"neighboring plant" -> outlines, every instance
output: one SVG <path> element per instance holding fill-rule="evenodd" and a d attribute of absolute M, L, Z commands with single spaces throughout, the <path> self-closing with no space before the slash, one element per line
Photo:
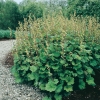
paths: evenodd
<path fill-rule="evenodd" d="M 75 13 L 77 17 L 78 16 L 93 16 L 97 18 L 99 18 L 99 22 L 100 20 L 100 9 L 99 11 L 100 7 L 100 0 L 68 0 L 67 4 L 68 2 L 66 9 L 67 7 L 65 14 L 66 12 L 66 14 L 69 18 L 70 15 Z"/>
<path fill-rule="evenodd" d="M 96 69 L 100 68 L 100 38 L 99 31 L 100 33 L 99 25 L 94 18 L 90 18 L 86 20 L 82 18 L 81 19 L 77 18 L 72 18 L 69 20 L 61 15 L 56 15 L 51 16 L 47 16 L 46 18 L 35 20 L 34 23 L 30 17 L 29 20 L 25 20 L 24 25 L 20 23 L 20 27 L 17 29 L 16 34 L 16 46 L 14 52 L 15 56 L 14 57 L 14 65 L 12 68 L 12 74 L 13 74 L 15 78 L 17 83 L 29 83 L 37 87 L 41 90 L 47 93 L 47 97 L 44 97 L 43 100 L 62 100 L 62 98 L 68 95 L 73 91 L 79 89 L 85 89 L 87 84 L 93 86 L 97 85 L 95 84 L 93 76 L 95 75 L 94 69 Z"/>
<path fill-rule="evenodd" d="M 8 30 L 0 30 L 0 39 L 15 39 L 15 31 L 11 30 L 12 31 Z"/>
<path fill-rule="evenodd" d="M 35 18 L 39 18 L 43 17 L 43 12 L 44 8 L 41 6 L 44 4 L 41 3 L 40 5 L 39 2 L 36 2 L 32 0 L 24 0 L 24 1 L 20 3 L 19 7 L 22 19 L 22 20 L 19 21 L 23 22 L 24 18 L 28 18 L 28 17 L 31 13 L 31 17 L 33 20 L 35 16 Z"/>
<path fill-rule="evenodd" d="M 17 26 L 18 28 L 18 23 L 19 21 L 23 22 L 24 18 L 29 18 L 27 17 L 31 14 L 30 13 L 36 17 L 37 18 L 39 18 L 43 16 L 43 9 L 45 9 L 41 6 L 44 4 L 41 3 L 40 5 L 39 2 L 37 2 L 33 0 L 24 0 L 19 4 L 18 5 L 15 1 L 11 0 L 0 0 L 0 29 L 5 30 L 9 29 L 7 28 L 9 27 L 14 30 L 16 29 Z"/>
<path fill-rule="evenodd" d="M 19 12 L 18 4 L 15 2 L 11 0 L 0 0 L 0 29 L 4 30 L 8 30 L 8 26 L 9 27 L 14 30 L 16 29 L 17 26 L 18 28 L 18 21 L 20 20 L 20 16 L 21 16 Z"/>

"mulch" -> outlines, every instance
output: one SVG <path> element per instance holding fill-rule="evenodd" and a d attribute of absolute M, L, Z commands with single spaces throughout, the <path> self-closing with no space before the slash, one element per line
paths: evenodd
<path fill-rule="evenodd" d="M 95 72 L 94 80 L 96 84 L 96 86 L 94 87 L 90 86 L 86 86 L 86 89 L 72 92 L 72 94 L 68 97 L 63 100 L 100 100 L 100 69 L 97 70 L 94 70 Z"/>
<path fill-rule="evenodd" d="M 4 65 L 9 65 L 7 66 L 12 67 L 14 64 L 13 53 L 11 52 L 9 52 L 6 56 L 5 58 Z"/>
<path fill-rule="evenodd" d="M 9 52 L 5 57 L 3 62 L 1 62 L 5 65 L 9 66 L 10 67 L 14 65 L 13 57 L 13 53 L 11 52 Z M 0 41 L 5 41 L 12 40 L 16 40 L 14 39 L 0 39 Z"/>
<path fill-rule="evenodd" d="M 69 96 L 63 99 L 64 100 L 100 100 L 100 84 L 95 87 L 88 87 L 84 90 L 79 91 L 81 90 L 77 91 L 71 92 L 73 93 Z M 99 80 L 100 82 L 100 79 Z"/>
<path fill-rule="evenodd" d="M 7 41 L 12 39 L 0 39 L 0 41 Z"/>

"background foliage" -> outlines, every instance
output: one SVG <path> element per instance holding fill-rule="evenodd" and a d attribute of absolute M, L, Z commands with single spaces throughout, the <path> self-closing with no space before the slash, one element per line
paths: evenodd
<path fill-rule="evenodd" d="M 5 30 L 9 28 L 7 27 L 13 28 L 11 29 L 16 29 L 17 25 L 18 27 L 18 22 L 20 19 L 20 14 L 18 8 L 18 4 L 14 3 L 16 2 L 6 0 L 6 2 L 5 2 L 2 0 L 0 0 L 0 29 L 4 29 Z"/>
<path fill-rule="evenodd" d="M 0 39 L 15 39 L 15 31 L 13 30 L 0 30 Z"/>
<path fill-rule="evenodd" d="M 18 25 L 18 21 L 23 22 L 24 18 L 28 18 L 31 12 L 32 17 L 34 14 L 34 17 L 39 18 L 44 16 L 45 15 L 52 14 L 50 13 L 56 12 L 56 13 L 60 11 L 58 10 L 62 10 L 63 13 L 65 17 L 69 17 L 75 13 L 77 17 L 78 16 L 93 16 L 100 18 L 100 0 L 49 0 L 45 1 L 47 0 L 39 1 L 38 2 L 35 0 L 24 0 L 19 4 L 18 4 L 12 0 L 0 0 L 0 29 L 8 29 L 8 27 L 9 27 L 14 30 L 15 30 Z"/>
<path fill-rule="evenodd" d="M 23 0 L 23 2 L 19 4 L 18 4 L 12 0 L 7 0 L 3 1 L 5 0 L 0 0 L 0 29 L 4 29 L 5 30 L 9 28 L 7 27 L 9 27 L 14 30 L 16 29 L 17 26 L 18 28 L 18 24 L 19 20 L 21 22 L 23 22 L 24 18 L 27 18 L 30 14 L 31 13 L 33 17 L 33 14 L 35 18 L 38 18 L 43 16 L 43 8 L 38 4 L 40 3 L 37 3 L 32 0 L 33 1 L 29 0 Z"/>
<path fill-rule="evenodd" d="M 75 12 L 76 16 L 94 16 L 99 18 L 100 20 L 100 9 L 99 11 L 100 7 L 100 0 L 68 0 L 67 13 L 68 17 L 70 14 L 74 14 Z"/>

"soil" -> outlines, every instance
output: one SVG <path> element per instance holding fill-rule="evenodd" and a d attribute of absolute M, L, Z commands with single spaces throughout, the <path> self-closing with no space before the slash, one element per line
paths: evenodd
<path fill-rule="evenodd" d="M 95 87 L 89 86 L 86 87 L 86 89 L 82 90 L 75 91 L 71 93 L 71 95 L 63 99 L 64 100 L 100 100 L 100 70 L 95 70 L 95 74 L 96 73 L 94 77 L 96 85 Z"/>
<path fill-rule="evenodd" d="M 14 65 L 13 54 L 12 52 L 9 52 L 6 56 L 5 58 L 4 65 L 9 65 L 7 66 L 12 67 Z"/>
<path fill-rule="evenodd" d="M 73 93 L 69 96 L 63 99 L 64 100 L 100 100 L 100 85 L 95 86 L 97 87 L 88 87 L 84 90 L 71 92 Z M 100 80 L 100 79 L 98 80 L 99 82 Z"/>
<path fill-rule="evenodd" d="M 0 41 L 4 41 L 13 40 L 15 39 L 0 39 Z"/>
<path fill-rule="evenodd" d="M 98 84 L 94 87 L 90 86 L 87 86 L 87 88 L 83 90 L 76 91 L 72 92 L 70 96 L 63 98 L 63 100 L 100 100 L 100 70 L 95 70 L 96 75 L 95 75 L 94 79 L 95 77 L 95 83 Z M 14 62 L 13 59 L 13 55 L 11 52 L 7 54 L 9 55 L 6 56 L 5 62 L 5 65 L 9 65 L 9 67 L 13 66 Z"/>

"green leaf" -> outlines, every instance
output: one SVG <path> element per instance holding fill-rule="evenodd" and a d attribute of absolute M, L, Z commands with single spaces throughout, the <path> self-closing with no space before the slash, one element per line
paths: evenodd
<path fill-rule="evenodd" d="M 34 73 L 31 73 L 27 74 L 27 75 L 29 82 L 30 80 L 34 80 L 35 78 Z"/>
<path fill-rule="evenodd" d="M 72 52 L 74 48 L 71 44 L 68 48 L 67 46 L 67 51 L 70 52 Z"/>
<path fill-rule="evenodd" d="M 67 85 L 69 86 L 65 86 L 64 89 L 66 92 L 70 92 L 73 91 L 73 86 L 71 85 Z"/>
<path fill-rule="evenodd" d="M 99 46 L 97 46 L 93 49 L 97 51 L 99 50 Z"/>
<path fill-rule="evenodd" d="M 45 71 L 46 69 L 45 65 L 44 67 L 40 67 L 40 70 Z"/>
<path fill-rule="evenodd" d="M 81 60 L 81 57 L 80 56 L 76 54 L 72 54 L 72 56 L 74 59 Z"/>
<path fill-rule="evenodd" d="M 89 60 L 92 60 L 93 58 L 94 57 L 88 56 Z"/>
<path fill-rule="evenodd" d="M 62 96 L 58 94 L 55 94 L 54 96 L 55 100 L 62 100 Z"/>
<path fill-rule="evenodd" d="M 84 83 L 83 79 L 79 79 L 79 88 L 81 89 L 85 89 L 85 81 Z"/>
<path fill-rule="evenodd" d="M 65 74 L 61 73 L 60 72 L 60 77 L 58 77 L 62 80 L 65 80 Z"/>
<path fill-rule="evenodd" d="M 35 80 L 33 84 L 36 88 L 37 87 L 39 83 L 39 82 Z"/>
<path fill-rule="evenodd" d="M 22 83 L 22 79 L 20 77 L 16 77 L 15 82 L 18 83 Z"/>
<path fill-rule="evenodd" d="M 59 66 L 57 65 L 53 66 L 52 67 L 51 65 L 52 69 L 57 70 L 59 69 Z"/>
<path fill-rule="evenodd" d="M 41 40 L 37 38 L 36 41 L 38 43 L 42 42 L 41 41 Z"/>
<path fill-rule="evenodd" d="M 55 91 L 57 87 L 54 81 L 50 80 L 49 81 L 46 85 L 45 90 L 50 91 L 48 92 L 52 92 Z"/>
<path fill-rule="evenodd" d="M 16 68 L 16 66 L 12 66 L 11 71 L 11 72 L 14 76 L 15 77 L 19 77 L 19 74 Z"/>
<path fill-rule="evenodd" d="M 64 60 L 60 60 L 60 62 L 62 65 L 66 64 L 66 61 Z"/>
<path fill-rule="evenodd" d="M 87 56 L 83 56 L 81 59 L 82 62 L 85 63 L 89 61 L 89 58 Z"/>
<path fill-rule="evenodd" d="M 89 85 L 95 86 L 94 78 L 90 76 L 91 77 L 87 77 L 86 80 L 86 81 L 88 84 Z"/>
<path fill-rule="evenodd" d="M 46 96 L 41 99 L 43 100 L 52 100 L 51 97 Z"/>
<path fill-rule="evenodd" d="M 76 54 L 75 59 L 80 60 L 81 60 L 81 58 L 78 54 L 77 56 Z"/>
<path fill-rule="evenodd" d="M 73 77 L 76 77 L 77 75 L 77 73 L 72 73 Z"/>
<path fill-rule="evenodd" d="M 30 59 L 26 58 L 26 62 L 32 62 Z"/>
<path fill-rule="evenodd" d="M 22 66 L 18 68 L 20 68 L 20 70 L 28 71 L 29 67 L 27 66 Z"/>
<path fill-rule="evenodd" d="M 54 83 L 56 84 L 60 81 L 58 79 L 54 79 Z"/>
<path fill-rule="evenodd" d="M 85 50 L 86 53 L 90 54 L 91 52 L 91 50 Z"/>
<path fill-rule="evenodd" d="M 48 48 L 51 52 L 54 52 L 55 50 L 53 43 L 51 43 Z"/>
<path fill-rule="evenodd" d="M 59 52 L 55 52 L 54 54 L 53 52 L 54 57 L 60 57 L 60 53 Z"/>
<path fill-rule="evenodd" d="M 74 78 L 70 77 L 65 77 L 65 81 L 66 81 L 68 85 L 70 85 L 74 84 Z"/>
<path fill-rule="evenodd" d="M 96 54 L 95 53 L 95 57 L 99 59 L 100 57 L 100 55 Z"/>
<path fill-rule="evenodd" d="M 36 72 L 37 73 L 33 73 L 35 77 L 35 80 L 38 81 L 39 79 L 39 74 Z"/>
<path fill-rule="evenodd" d="M 87 71 L 90 75 L 91 74 L 93 73 L 93 69 L 91 67 L 87 67 Z"/>
<path fill-rule="evenodd" d="M 84 78 L 84 74 L 80 74 L 82 75 L 76 75 L 80 78 Z"/>
<path fill-rule="evenodd" d="M 40 58 L 43 63 L 45 63 L 47 61 L 47 57 L 43 54 L 41 54 Z"/>
<path fill-rule="evenodd" d="M 52 73 L 48 72 L 48 75 L 51 76 L 52 76 Z"/>
<path fill-rule="evenodd" d="M 84 73 L 82 69 L 78 69 L 77 72 L 78 75 L 82 75 Z"/>
<path fill-rule="evenodd" d="M 30 70 L 33 72 L 36 72 L 38 68 L 35 66 L 30 66 Z"/>
<path fill-rule="evenodd" d="M 63 85 L 64 84 L 60 84 L 58 85 L 57 86 L 57 87 L 55 91 L 56 93 L 60 93 L 62 91 Z"/>
<path fill-rule="evenodd" d="M 78 47 L 83 50 L 87 47 L 86 46 L 82 44 Z"/>
<path fill-rule="evenodd" d="M 66 58 L 67 61 L 73 61 L 73 57 L 69 55 L 67 55 Z"/>
<path fill-rule="evenodd" d="M 77 70 L 81 68 L 83 66 L 79 63 L 75 65 L 74 65 L 73 69 Z"/>
<path fill-rule="evenodd" d="M 39 87 L 41 90 L 45 90 L 45 85 L 44 84 L 40 84 Z"/>
<path fill-rule="evenodd" d="M 68 63 L 67 63 L 63 66 L 67 67 L 68 65 Z"/>
<path fill-rule="evenodd" d="M 51 56 L 52 61 L 55 61 L 55 57 Z"/>
<path fill-rule="evenodd" d="M 97 61 L 96 60 L 92 60 L 91 62 L 90 60 L 90 65 L 93 67 L 97 66 Z"/>
<path fill-rule="evenodd" d="M 72 65 L 75 66 L 76 65 L 74 61 L 72 61 Z"/>

